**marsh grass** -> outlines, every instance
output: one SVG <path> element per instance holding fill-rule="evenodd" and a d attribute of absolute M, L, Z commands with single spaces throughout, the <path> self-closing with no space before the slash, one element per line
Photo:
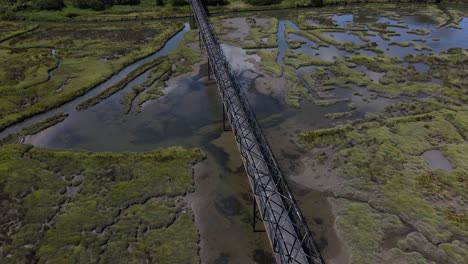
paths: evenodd
<path fill-rule="evenodd" d="M 125 78 L 113 85 L 104 90 L 95 96 L 77 105 L 76 109 L 80 111 L 85 110 L 90 107 L 95 105 L 119 91 L 128 85 L 132 81 L 144 73 L 157 65 L 161 64 L 163 60 L 154 60 L 146 63 L 140 66 L 136 69 L 128 74 Z"/>
<path fill-rule="evenodd" d="M 187 32 L 183 39 L 177 48 L 169 54 L 160 58 L 161 63 L 157 64 L 154 70 L 151 71 L 148 78 L 142 85 L 145 91 L 140 97 L 137 106 L 136 113 L 142 112 L 142 108 L 145 103 L 151 100 L 155 100 L 164 95 L 164 89 L 166 86 L 166 82 L 171 78 L 175 78 L 187 73 L 190 73 L 193 69 L 194 65 L 202 61 L 202 55 L 197 51 L 189 46 L 194 43 L 196 39 L 196 33 L 194 30 Z"/>
<path fill-rule="evenodd" d="M 464 242 L 450 240 L 452 236 L 467 236 L 465 213 L 455 213 L 460 209 L 451 202 L 459 199 L 466 200 L 465 191 L 468 167 L 463 160 L 467 158 L 468 148 L 463 136 L 466 132 L 464 126 L 457 125 L 458 116 L 465 114 L 466 110 L 449 110 L 445 108 L 439 110 L 417 115 L 395 117 L 374 122 L 347 124 L 332 128 L 300 133 L 297 137 L 297 141 L 312 148 L 317 146 L 332 145 L 338 150 L 334 158 L 333 165 L 347 181 L 344 188 L 338 192 L 338 196 L 343 198 L 339 205 L 337 223 L 339 232 L 350 245 L 353 260 L 362 263 L 373 263 L 375 256 L 371 253 L 381 250 L 380 246 L 388 229 L 388 221 L 380 221 L 381 217 L 392 216 L 396 221 L 397 227 L 401 228 L 400 218 L 404 220 L 404 224 L 414 229 L 415 233 L 424 237 L 426 245 L 435 247 L 441 243 L 447 245 L 434 252 L 425 252 L 426 256 L 442 262 L 458 263 L 460 251 L 455 254 L 452 250 L 467 246 Z M 437 170 L 433 172 L 419 155 L 434 148 L 440 149 L 455 168 L 452 172 Z M 395 249 L 408 250 L 407 240 L 400 240 Z M 422 247 L 414 247 L 413 251 L 422 252 Z M 415 112 L 422 108 L 407 109 Z M 347 201 L 357 199 L 363 203 Z M 363 223 L 365 227 L 353 229 Z M 372 194 L 379 193 L 378 197 Z"/>
<path fill-rule="evenodd" d="M 248 18 L 247 23 L 250 28 L 249 36 L 245 40 L 253 40 L 255 44 L 248 45 L 244 45 L 243 49 L 257 49 L 276 48 L 278 47 L 277 38 L 278 24 L 279 22 L 277 18 L 271 18 L 266 25 L 261 25 L 253 18 Z"/>
<path fill-rule="evenodd" d="M 297 70 L 298 69 L 302 67 L 311 66 L 315 65 L 316 66 L 329 66 L 333 65 L 333 62 L 316 58 L 311 57 L 308 55 L 304 53 L 295 53 L 289 50 L 288 50 L 285 57 L 284 58 L 284 63 L 287 65 L 291 66 Z"/>
<path fill-rule="evenodd" d="M 275 77 L 281 77 L 283 74 L 283 68 L 277 61 L 278 54 L 278 50 L 258 50 L 254 53 L 259 55 L 261 59 L 261 61 L 260 65 L 266 72 L 271 74 Z"/>
<path fill-rule="evenodd" d="M 145 87 L 137 85 L 136 85 L 134 86 L 133 86 L 131 91 L 123 96 L 123 98 L 122 102 L 124 106 L 124 113 L 126 113 L 126 114 L 130 112 L 132 104 L 135 99 L 141 92 L 145 90 Z"/>
<path fill-rule="evenodd" d="M 30 256 L 36 258 L 39 262 L 52 261 L 74 263 L 78 260 L 87 262 L 101 257 L 107 261 L 141 262 L 148 258 L 158 259 L 159 263 L 170 263 L 175 260 L 185 263 L 195 263 L 199 261 L 197 245 L 198 235 L 194 226 L 190 210 L 177 197 L 193 191 L 191 164 L 203 158 L 201 151 L 194 149 L 171 148 L 142 153 L 92 153 L 84 151 L 62 150 L 48 150 L 20 144 L 11 144 L 0 147 L 0 170 L 1 196 L 11 198 L 3 203 L 1 223 L 5 226 L 11 226 L 12 230 L 5 242 L 0 260 L 10 263 L 24 262 Z M 134 250 L 128 251 L 129 244 Z"/>
<path fill-rule="evenodd" d="M 151 100 L 155 100 L 159 98 L 164 95 L 164 92 L 162 91 L 165 86 L 164 85 L 164 81 L 168 79 L 162 79 L 161 82 L 155 83 L 150 87 L 147 90 L 139 99 L 138 103 L 137 112 L 141 112 L 142 110 L 143 105 L 147 102 Z"/>
<path fill-rule="evenodd" d="M 430 34 L 430 31 L 426 29 L 413 29 L 406 32 L 409 34 L 423 35 L 427 35 Z"/>
<path fill-rule="evenodd" d="M 344 112 L 340 112 L 330 113 L 325 114 L 325 117 L 332 120 L 348 117 L 352 116 L 355 113 L 352 111 L 348 111 Z"/>
<path fill-rule="evenodd" d="M 421 45 L 413 41 L 408 41 L 406 42 L 390 42 L 389 45 L 397 45 L 401 47 L 414 47 L 415 50 L 420 51 L 424 51 L 422 50 L 428 51 L 432 51 L 432 48 L 431 48 L 427 46 Z"/>
<path fill-rule="evenodd" d="M 457 71 L 458 65 L 466 60 L 466 53 L 452 53 L 461 55 L 457 60 L 443 62 L 430 60 L 435 55 L 412 55 L 405 57 L 405 61 L 410 62 L 426 62 L 430 67 L 429 73 L 419 74 L 413 66 L 401 66 L 402 60 L 396 57 L 389 57 L 384 55 L 370 56 L 362 54 L 346 56 L 344 60 L 338 59 L 329 67 L 317 67 L 316 73 L 305 73 L 305 80 L 313 87 L 321 87 L 326 90 L 330 87 L 345 87 L 350 88 L 354 85 L 365 87 L 369 90 L 388 97 L 397 97 L 402 95 L 415 96 L 420 94 L 435 95 L 439 95 L 451 100 L 462 101 L 466 100 L 466 95 L 463 94 L 461 88 L 465 82 L 463 76 L 464 70 Z M 379 79 L 379 82 L 375 82 L 365 76 L 363 72 L 351 69 L 357 65 L 365 66 L 369 70 L 385 73 L 383 77 Z M 431 76 L 438 76 L 442 74 L 446 76 L 442 84 L 436 84 L 429 81 Z M 450 80 L 446 77 L 452 77 Z"/>
<path fill-rule="evenodd" d="M 4 21 L 0 23 L 0 43 L 4 42 L 15 37 L 22 35 L 35 30 L 39 28 L 39 26 L 40 25 L 15 22 L 8 22 Z"/>
<path fill-rule="evenodd" d="M 19 143 L 26 136 L 30 135 L 34 135 L 65 120 L 68 116 L 69 115 L 65 113 L 61 113 L 61 114 L 56 115 L 39 122 L 32 125 L 24 128 L 19 132 L 11 134 L 4 138 L 0 140 L 0 147 L 5 144 L 15 143 Z"/>
<path fill-rule="evenodd" d="M 285 95 L 286 99 L 286 103 L 291 107 L 296 108 L 300 108 L 300 102 L 302 99 L 306 99 L 310 98 L 310 94 L 306 87 L 305 87 L 303 82 L 299 78 L 296 72 L 290 67 L 285 67 L 284 75 L 286 79 Z"/>

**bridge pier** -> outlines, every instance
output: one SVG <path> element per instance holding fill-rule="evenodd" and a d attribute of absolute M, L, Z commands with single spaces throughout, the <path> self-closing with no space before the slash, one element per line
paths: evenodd
<path fill-rule="evenodd" d="M 212 66 L 211 65 L 209 57 L 208 60 L 208 80 L 211 80 L 211 70 Z M 224 107 L 223 108 L 224 110 Z"/>
<path fill-rule="evenodd" d="M 190 15 L 189 22 L 190 29 L 198 29 L 198 26 L 195 20 L 195 17 L 192 15 L 191 17 Z"/>
<path fill-rule="evenodd" d="M 224 105 L 222 105 L 223 115 L 222 113 L 223 117 L 223 131 L 232 131 L 231 127 L 230 126 L 228 118 Z M 226 120 L 228 124 L 226 126 Z"/>
<path fill-rule="evenodd" d="M 203 52 L 203 40 L 201 31 L 199 29 L 199 35 L 198 33 L 199 37 L 199 47 L 202 52 Z"/>
<path fill-rule="evenodd" d="M 208 80 L 211 80 L 211 76 L 212 66 L 210 61 L 210 57 L 208 56 L 207 55 L 208 61 L 207 59 L 208 66 L 208 70 L 207 74 L 208 76 Z M 202 33 L 199 29 L 199 47 L 201 51 L 202 53 L 204 49 L 203 46 L 204 46 Z"/>
<path fill-rule="evenodd" d="M 263 223 L 263 219 L 261 217 L 260 211 L 257 206 L 257 203 L 255 197 L 253 197 L 253 202 L 252 219 L 252 231 L 255 232 L 266 232 L 266 230 L 264 229 L 258 229 L 256 228 L 256 224 L 257 220 L 261 221 L 261 223 Z"/>

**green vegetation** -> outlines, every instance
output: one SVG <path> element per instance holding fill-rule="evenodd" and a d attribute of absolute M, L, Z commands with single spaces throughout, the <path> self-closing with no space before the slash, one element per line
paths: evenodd
<path fill-rule="evenodd" d="M 154 68 L 150 73 L 148 79 L 143 83 L 141 87 L 133 87 L 131 92 L 125 95 L 122 101 L 124 105 L 124 112 L 128 113 L 131 109 L 132 102 L 142 91 L 147 90 L 140 98 L 137 111 L 140 112 L 143 104 L 150 100 L 155 100 L 163 95 L 162 88 L 164 88 L 164 83 L 171 77 L 176 77 L 191 71 L 193 65 L 201 61 L 201 55 L 189 47 L 189 44 L 194 42 L 196 36 L 195 31 L 191 31 L 186 34 L 183 40 L 175 50 L 168 55 L 144 64 L 126 76 L 123 80 L 112 86 L 90 99 L 77 106 L 77 110 L 83 110 L 102 101 L 123 88 L 134 79 L 152 68 Z"/>
<path fill-rule="evenodd" d="M 410 47 L 410 46 L 414 47 L 415 50 L 420 51 L 424 50 L 431 51 L 433 49 L 427 46 L 421 45 L 414 42 L 390 42 L 389 45 L 397 45 L 401 47 Z"/>
<path fill-rule="evenodd" d="M 304 98 L 309 98 L 310 96 L 309 92 L 302 82 L 298 77 L 296 72 L 290 67 L 285 67 L 284 75 L 286 79 L 286 85 L 285 89 L 286 103 L 291 107 L 296 108 L 300 108 L 300 101 Z"/>
<path fill-rule="evenodd" d="M 413 29 L 407 32 L 407 33 L 411 34 L 422 35 L 427 35 L 431 32 L 429 30 L 425 29 Z"/>
<path fill-rule="evenodd" d="M 267 5 L 278 4 L 282 2 L 282 0 L 244 0 L 244 2 L 255 6 L 262 6 Z"/>
<path fill-rule="evenodd" d="M 300 36 L 308 39 L 313 42 L 319 47 L 323 46 L 324 47 L 328 47 L 329 45 L 313 34 L 309 33 L 311 32 L 300 30 L 295 30 L 288 24 L 286 24 L 285 27 L 285 33 L 287 38 L 289 39 L 289 35 L 292 34 Z"/>
<path fill-rule="evenodd" d="M 353 263 L 374 263 L 372 257 L 372 252 L 376 252 L 378 250 L 380 241 L 384 238 L 384 232 L 397 228 L 401 228 L 402 225 L 397 216 L 386 214 L 380 214 L 374 210 L 369 205 L 362 203 L 350 202 L 344 199 L 339 199 L 338 201 L 340 205 L 337 220 L 337 224 L 340 228 L 340 233 L 349 243 L 351 250 L 351 255 Z"/>
<path fill-rule="evenodd" d="M 0 131 L 8 126 L 40 113 L 47 111 L 74 99 L 90 90 L 110 77 L 125 66 L 152 53 L 161 48 L 167 39 L 182 28 L 182 23 L 176 22 L 143 22 L 136 24 L 70 24 L 66 27 L 53 23 L 45 24 L 30 33 L 18 36 L 2 43 L 0 50 Z M 53 78 L 49 80 L 48 72 L 55 67 Z M 56 49 L 56 57 L 51 57 L 51 49 Z M 58 57 L 62 60 L 60 67 L 56 69 Z M 25 22 L 25 28 L 30 26 Z"/>
<path fill-rule="evenodd" d="M 303 78 L 306 84 L 317 93 L 318 93 L 329 90 L 333 90 L 335 87 L 331 84 L 326 83 L 321 81 L 327 78 L 328 74 L 327 68 L 323 67 L 317 67 L 312 71 L 308 71 L 303 74 Z"/>
<path fill-rule="evenodd" d="M 287 38 L 287 43 L 289 47 L 289 48 L 293 49 L 297 49 L 301 47 L 301 46 L 306 43 L 303 41 L 295 41 L 288 39 Z"/>
<path fill-rule="evenodd" d="M 74 263 L 91 262 L 100 259 L 105 262 L 143 262 L 148 259 L 157 259 L 159 263 L 198 263 L 198 235 L 193 223 L 191 212 L 179 197 L 194 190 L 190 166 L 203 157 L 199 150 L 186 150 L 179 148 L 172 148 L 143 153 L 91 153 L 83 151 L 51 150 L 36 148 L 27 145 L 13 144 L 0 147 L 0 195 L 9 199 L 3 199 L 1 224 L 10 231 L 1 242 L 3 250 L 0 256 L 1 263 L 21 263 L 33 258 L 40 262 L 57 262 Z"/>
<path fill-rule="evenodd" d="M 399 58 L 378 54 L 374 56 L 359 53 L 335 59 L 333 65 L 326 67 L 317 67 L 312 71 L 304 73 L 304 81 L 320 96 L 330 96 L 330 92 L 336 87 L 352 89 L 356 86 L 364 87 L 381 95 L 393 97 L 404 95 L 414 96 L 423 94 L 431 98 L 414 102 L 400 103 L 390 107 L 383 113 L 366 113 L 366 121 L 356 120 L 328 129 L 303 132 L 296 136 L 297 142 L 311 148 L 333 148 L 329 171 L 334 171 L 344 179 L 341 184 L 333 189 L 336 207 L 338 233 L 345 241 L 350 250 L 352 263 L 378 263 L 384 258 L 386 263 L 423 263 L 433 261 L 437 263 L 463 263 L 467 257 L 468 247 L 465 237 L 468 233 L 467 214 L 463 206 L 468 199 L 465 193 L 468 171 L 463 160 L 467 158 L 467 123 L 461 120 L 467 119 L 466 96 L 466 71 L 462 65 L 466 65 L 468 56 L 465 49 L 450 49 L 439 54 L 417 54 Z M 420 155 L 433 149 L 440 150 L 453 166 L 453 171 L 433 170 Z M 320 27 L 314 25 L 307 28 L 305 33 L 294 32 L 313 41 L 317 46 L 340 45 L 310 32 Z M 388 29 L 389 25 L 374 25 L 369 28 L 386 38 L 395 33 Z M 332 119 L 351 115 L 356 106 L 351 102 L 348 106 L 349 112 L 330 113 L 325 116 Z M 326 106 L 336 103 L 336 99 L 329 100 L 313 99 L 316 104 Z M 366 70 L 384 74 L 373 81 L 364 74 Z M 417 50 L 429 49 L 414 43 L 390 43 L 405 46 L 414 46 Z M 422 63 L 429 68 L 422 73 L 416 70 L 416 63 Z M 421 35 L 429 34 L 424 29 L 410 33 Z M 442 81 L 435 83 L 430 80 L 435 78 Z M 327 31 L 326 26 L 322 26 L 322 31 Z M 364 41 L 365 35 L 359 37 Z M 316 160 L 323 163 L 323 159 Z"/>
<path fill-rule="evenodd" d="M 97 104 L 122 89 L 132 81 L 139 76 L 152 68 L 162 63 L 163 59 L 157 59 L 148 62 L 142 65 L 127 75 L 126 75 L 124 79 L 109 87 L 95 96 L 79 104 L 76 109 L 81 111 L 86 109 Z"/>
<path fill-rule="evenodd" d="M 176 77 L 183 74 L 188 73 L 192 71 L 192 67 L 197 63 L 202 61 L 202 57 L 199 51 L 195 49 L 190 47 L 190 44 L 195 42 L 197 37 L 197 32 L 193 30 L 187 33 L 182 41 L 176 49 L 168 55 L 168 59 L 170 63 L 174 67 L 172 75 L 174 77 Z"/>
<path fill-rule="evenodd" d="M 186 17 L 190 15 L 190 9 L 186 6 L 173 6 L 177 0 L 170 0 L 166 1 L 162 0 L 128 0 L 123 1 L 117 0 L 63 0 L 0 0 L 0 18 L 7 20 L 23 20 L 46 21 L 116 21 L 146 19 L 158 19 L 172 17 Z M 61 1 L 65 5 L 59 10 L 54 10 L 59 8 Z"/>
<path fill-rule="evenodd" d="M 271 74 L 275 77 L 281 77 L 283 73 L 283 68 L 277 61 L 278 54 L 278 50 L 259 50 L 255 52 L 257 54 L 261 57 L 261 61 L 260 65 L 266 72 Z"/>
<path fill-rule="evenodd" d="M 373 42 L 369 42 L 361 44 L 357 44 L 353 42 L 340 42 L 331 37 L 326 36 L 326 35 L 322 33 L 333 32 L 346 32 L 346 29 L 327 25 L 323 26 L 314 26 L 307 24 L 302 23 L 299 17 L 294 20 L 300 27 L 301 30 L 296 30 L 292 28 L 288 23 L 286 26 L 285 33 L 288 39 L 291 34 L 297 35 L 306 38 L 311 41 L 318 47 L 324 47 L 335 46 L 336 48 L 350 52 L 361 49 L 373 51 L 377 53 L 382 53 L 382 51 L 377 48 L 377 43 Z M 368 41 L 364 36 L 363 32 L 361 37 Z M 361 31 L 363 29 L 357 29 Z"/>
<path fill-rule="evenodd" d="M 442 84 L 458 91 L 462 90 L 468 84 L 468 80 L 466 78 L 468 71 L 464 66 L 468 61 L 468 51 L 460 48 L 451 48 L 444 52 L 439 53 L 441 54 L 419 55 L 409 55 L 405 57 L 405 61 L 412 63 L 420 62 L 430 66 L 428 73 L 436 78 L 440 78 L 442 80 Z M 460 100 L 466 100 L 466 96 L 460 95 Z"/>
<path fill-rule="evenodd" d="M 468 108 L 464 106 L 449 109 L 435 100 L 428 100 L 423 104 L 408 108 L 408 103 L 394 107 L 390 113 L 398 113 L 404 115 L 376 122 L 348 124 L 329 129 L 305 132 L 298 135 L 296 140 L 310 147 L 328 145 L 335 146 L 337 151 L 333 158 L 333 165 L 346 180 L 345 185 L 337 191 L 336 196 L 342 198 L 338 210 L 337 224 L 341 234 L 351 248 L 352 262 L 363 263 L 375 263 L 376 259 L 373 253 L 381 250 L 382 242 L 387 232 L 402 232 L 409 229 L 416 230 L 392 245 L 393 251 L 398 250 L 409 253 L 423 253 L 422 259 L 429 258 L 444 263 L 463 263 L 467 252 L 466 240 L 452 240 L 451 237 L 464 237 L 468 234 L 466 213 L 453 201 L 466 201 L 468 197 L 465 193 L 468 171 L 465 160 L 468 156 L 468 146 L 463 137 L 467 131 L 460 122 L 461 118 L 466 115 Z M 440 170 L 432 171 L 419 154 L 435 148 L 440 149 L 455 168 L 452 172 Z M 395 112 L 397 108 L 413 111 L 440 109 L 429 113 L 406 116 L 405 112 Z M 382 220 L 381 217 L 393 217 L 392 221 Z M 362 203 L 351 202 L 357 200 Z M 426 251 L 430 247 L 435 249 Z"/>
<path fill-rule="evenodd" d="M 30 24 L 13 22 L 4 22 L 0 23 L 0 43 L 4 42 L 10 39 L 23 34 L 30 32 L 39 28 L 39 26 L 34 24 Z"/>
<path fill-rule="evenodd" d="M 348 102 L 351 100 L 348 98 L 343 98 L 339 99 L 333 99 L 325 100 L 317 99 L 313 99 L 314 104 L 320 106 L 329 106 L 344 102 Z M 332 119 L 334 119 L 333 117 Z"/>
<path fill-rule="evenodd" d="M 8 135 L 8 136 L 0 140 L 0 146 L 9 143 L 20 143 L 24 137 L 30 135 L 34 135 L 65 120 L 68 116 L 68 115 L 69 114 L 61 113 L 34 124 L 28 127 L 23 128 L 20 132 Z"/>
<path fill-rule="evenodd" d="M 138 104 L 137 112 L 141 112 L 141 111 L 143 104 L 151 100 L 155 100 L 159 98 L 164 95 L 164 92 L 161 90 L 164 88 L 164 84 L 162 83 L 166 80 L 161 80 L 162 82 L 155 84 L 152 85 L 140 98 Z"/>
<path fill-rule="evenodd" d="M 333 120 L 352 116 L 354 114 L 353 111 L 348 111 L 346 112 L 341 112 L 329 113 L 325 114 L 325 117 Z"/>
<path fill-rule="evenodd" d="M 306 81 L 312 88 L 321 87 L 321 91 L 331 89 L 335 86 L 353 88 L 349 85 L 365 86 L 368 89 L 389 97 L 396 97 L 402 95 L 407 95 L 414 96 L 418 94 L 440 95 L 458 101 L 464 101 L 466 97 L 461 90 L 465 82 L 463 75 L 467 72 L 460 67 L 467 59 L 467 52 L 459 49 L 451 49 L 449 52 L 438 55 L 410 55 L 404 58 L 406 62 L 426 62 L 430 67 L 429 72 L 424 74 L 418 73 L 412 65 L 406 66 L 401 65 L 402 60 L 397 57 L 389 57 L 384 55 L 370 56 L 362 54 L 349 56 L 345 57 L 345 60 L 338 59 L 329 67 L 318 67 L 316 71 L 312 73 L 308 73 L 304 75 Z M 385 73 L 383 77 L 379 79 L 379 82 L 375 82 L 365 76 L 365 73 L 351 69 L 357 65 L 365 66 L 369 70 Z M 443 77 L 445 81 L 441 84 L 428 83 L 430 76 L 437 77 Z M 450 58 L 458 56 L 458 59 L 448 60 Z M 441 59 L 446 63 L 439 63 Z"/>
<path fill-rule="evenodd" d="M 250 33 L 246 40 L 253 40 L 255 44 L 249 45 L 244 45 L 245 50 L 246 49 L 278 48 L 277 37 L 278 23 L 279 23 L 278 19 L 274 18 L 270 18 L 267 22 L 261 23 L 253 18 L 247 18 L 247 22 L 250 28 Z"/>
<path fill-rule="evenodd" d="M 140 112 L 144 103 L 151 100 L 155 100 L 164 95 L 163 89 L 165 88 L 165 83 L 171 77 L 175 78 L 183 74 L 191 72 L 194 65 L 198 63 L 202 60 L 201 54 L 197 51 L 191 48 L 189 45 L 194 43 L 196 36 L 196 31 L 189 31 L 176 49 L 166 56 L 160 58 L 162 62 L 150 73 L 148 79 L 143 84 L 143 86 L 146 91 L 139 99 L 139 100 L 136 112 Z"/>
<path fill-rule="evenodd" d="M 65 6 L 64 4 L 64 0 L 32 0 L 31 3 L 32 6 L 37 9 L 42 10 L 60 10 Z"/>
<path fill-rule="evenodd" d="M 304 53 L 295 53 L 289 50 L 288 50 L 284 58 L 284 63 L 291 66 L 296 69 L 303 67 L 315 65 L 318 66 L 328 66 L 333 65 L 333 62 L 328 61 L 320 59 L 310 57 L 310 56 Z"/>
<path fill-rule="evenodd" d="M 94 10 L 103 10 L 112 6 L 113 5 L 139 5 L 141 2 L 141 0 L 72 0 L 73 5 L 76 7 L 84 9 L 88 9 L 90 8 Z"/>
<path fill-rule="evenodd" d="M 129 113 L 131 109 L 132 104 L 135 99 L 141 92 L 145 90 L 145 88 L 141 86 L 137 85 L 132 87 L 132 91 L 128 93 L 123 96 L 123 100 L 122 102 L 124 106 L 124 113 Z"/>
<path fill-rule="evenodd" d="M 291 78 L 292 74 L 285 74 L 287 65 L 297 70 L 303 67 L 314 66 L 312 71 L 303 73 L 303 79 L 308 87 L 316 92 L 317 97 L 311 99 L 318 105 L 329 106 L 343 101 L 333 94 L 333 90 L 338 87 L 352 89 L 355 95 L 362 96 L 357 90 L 357 86 L 364 87 L 373 92 L 370 99 L 374 100 L 379 96 L 394 98 L 404 95 L 409 96 L 415 96 L 426 95 L 443 97 L 451 101 L 462 102 L 468 98 L 462 93 L 466 71 L 460 65 L 466 64 L 466 51 L 462 49 L 453 49 L 439 55 L 429 54 L 409 55 L 405 58 L 388 56 L 378 47 L 376 42 L 371 42 L 369 36 L 379 35 L 383 38 L 389 40 L 391 36 L 400 35 L 393 28 L 408 29 L 407 34 L 426 35 L 431 32 L 426 29 L 419 29 L 409 30 L 409 26 L 403 22 L 394 11 L 382 11 L 384 16 L 398 21 L 397 25 L 389 22 L 382 23 L 376 22 L 338 26 L 332 18 L 333 13 L 323 14 L 316 11 L 304 11 L 291 18 L 300 29 L 296 29 L 292 23 L 285 23 L 285 35 L 289 48 L 282 60 L 285 66 L 277 65 L 277 51 L 262 50 L 262 45 L 258 45 L 258 36 L 251 38 L 257 44 L 247 44 L 249 48 L 258 49 L 248 54 L 258 54 L 262 59 L 259 65 L 265 72 L 275 77 L 280 77 L 281 69 L 286 80 L 285 94 L 288 105 L 295 107 L 299 107 L 298 98 L 301 94 L 310 97 L 307 91 L 295 77 Z M 325 60 L 317 58 L 320 54 L 316 52 L 314 57 L 308 48 L 317 49 L 331 46 L 354 54 L 342 56 L 338 55 L 331 60 Z M 413 41 L 405 42 L 389 42 L 390 45 L 398 45 L 404 47 L 411 47 L 420 51 L 432 49 L 427 46 L 423 46 Z M 362 42 L 343 42 L 339 40 L 342 36 L 335 38 L 334 32 L 352 34 L 360 38 Z M 247 21 L 251 28 L 258 28 L 261 24 L 267 25 L 266 18 L 254 18 L 250 17 Z M 395 9 L 395 5 L 376 5 L 362 5 L 363 9 L 374 12 L 381 7 L 390 7 Z M 436 13 L 436 17 L 443 16 L 439 9 L 430 6 L 423 10 L 429 14 Z M 421 62 L 429 66 L 429 71 L 419 72 L 419 65 L 413 64 Z M 409 5 L 410 11 L 403 13 L 413 15 L 417 13 L 418 5 Z M 305 44 L 307 53 L 291 51 Z M 305 38 L 311 41 L 293 40 L 296 36 Z M 436 80 L 444 78 L 441 84 Z M 456 55 L 460 56 L 456 59 L 451 57 Z M 368 97 L 362 100 L 369 102 Z M 436 58 L 444 63 L 436 62 Z M 266 35 L 263 40 L 266 44 Z"/>
<path fill-rule="evenodd" d="M 163 58 L 163 62 L 158 65 L 155 69 L 151 71 L 147 79 L 143 84 L 144 87 L 148 87 L 152 85 L 163 77 L 164 75 L 169 74 L 172 70 L 172 66 L 170 61 Z"/>
<path fill-rule="evenodd" d="M 199 263 L 198 250 L 198 235 L 190 208 L 183 201 L 183 195 L 193 191 L 192 165 L 204 157 L 199 149 L 187 150 L 175 147 L 142 153 L 94 153 L 70 150 L 49 150 L 18 144 L 26 135 L 33 135 L 64 120 L 68 114 L 59 114 L 27 128 L 0 141 L 0 194 L 2 198 L 0 225 L 10 231 L 2 233 L 0 263 L 22 263 L 34 261 L 41 263 L 90 263 L 94 262 L 117 263 L 141 263 L 146 261 L 162 263 Z M 62 24 L 48 23 L 37 25 L 20 22 L 2 22 L 0 37 L 0 129 L 31 116 L 50 110 L 83 94 L 109 78 L 125 66 L 160 49 L 166 40 L 182 28 L 182 22 L 166 22 L 112 23 L 84 23 Z M 146 95 L 156 94 L 154 87 L 164 83 L 170 75 L 177 76 L 192 70 L 192 65 L 202 60 L 200 54 L 190 49 L 187 41 L 193 41 L 196 35 L 192 31 L 176 51 L 163 58 L 142 65 L 127 75 L 122 80 L 78 107 L 82 109 L 95 104 L 123 88 L 141 74 L 148 72 L 148 79 L 140 86 L 134 87 L 123 99 L 125 111 L 129 111 L 136 97 L 147 87 Z M 40 12 L 24 11 L 20 15 L 30 12 L 37 18 Z M 52 14 L 63 14 L 69 7 Z"/>

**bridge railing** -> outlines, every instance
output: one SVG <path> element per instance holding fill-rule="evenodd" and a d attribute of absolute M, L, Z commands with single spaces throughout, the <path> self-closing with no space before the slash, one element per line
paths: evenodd
<path fill-rule="evenodd" d="M 259 208 L 274 250 L 279 255 L 281 263 L 304 263 L 296 259 L 306 259 L 310 263 L 323 263 L 323 260 L 311 235 L 304 219 L 274 157 L 270 147 L 237 77 L 238 74 L 234 71 L 227 60 L 221 47 L 221 43 L 214 29 L 208 19 L 200 0 L 192 0 L 191 2 L 195 17 L 201 31 L 209 57 L 209 62 L 213 70 L 223 101 L 224 106 L 240 149 L 241 154 L 246 163 L 246 169 L 254 188 L 254 194 L 260 199 Z M 280 202 L 271 198 L 273 195 L 282 197 Z M 286 221 L 294 230 L 283 228 Z M 261 160 L 262 164 L 255 164 L 252 157 L 256 160 Z M 233 90 L 220 88 L 229 86 Z M 284 235 L 288 233 L 288 239 Z M 264 206 L 269 204 L 274 206 Z M 298 257 L 299 253 L 303 256 Z M 286 215 L 287 219 L 282 216 Z"/>

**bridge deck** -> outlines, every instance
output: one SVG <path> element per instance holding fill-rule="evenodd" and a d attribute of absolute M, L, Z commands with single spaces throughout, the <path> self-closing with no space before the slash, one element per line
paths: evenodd
<path fill-rule="evenodd" d="M 209 63 L 214 74 L 223 103 L 240 151 L 263 221 L 277 261 L 281 263 L 323 263 L 323 260 L 313 240 L 300 212 L 271 151 L 237 79 L 236 75 L 232 70 L 224 55 L 217 37 L 210 23 L 200 0 L 190 0 L 195 18 L 201 34 L 208 55 Z"/>

